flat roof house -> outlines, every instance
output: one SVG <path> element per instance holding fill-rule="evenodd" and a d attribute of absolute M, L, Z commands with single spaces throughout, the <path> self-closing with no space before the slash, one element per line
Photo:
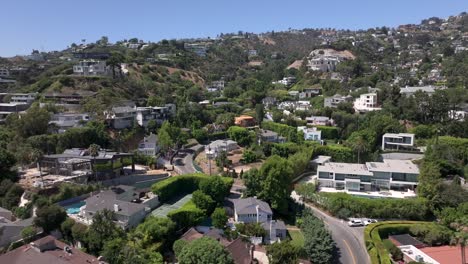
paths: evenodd
<path fill-rule="evenodd" d="M 426 86 L 412 87 L 408 86 L 400 88 L 400 94 L 405 96 L 408 97 L 412 96 L 418 91 L 420 91 L 430 95 L 434 94 L 436 91 L 437 90 L 441 89 L 439 90 L 445 89 L 445 87 L 440 87 L 429 85 L 430 86 Z"/>
<path fill-rule="evenodd" d="M 63 133 L 67 131 L 69 129 L 75 127 L 81 127 L 90 121 L 90 115 L 86 113 L 79 114 L 71 113 L 58 113 L 52 115 L 49 124 L 54 124 L 57 128 L 57 132 L 59 133 Z"/>
<path fill-rule="evenodd" d="M 366 164 L 340 163 L 331 162 L 318 166 L 317 173 L 320 186 L 358 192 L 361 191 L 388 190 L 413 190 L 418 184 L 417 178 L 419 174 L 419 169 L 413 162 L 406 160 L 385 160 L 382 162 L 367 162 Z"/>
<path fill-rule="evenodd" d="M 414 145 L 415 134 L 405 133 L 387 133 L 382 136 L 382 150 L 393 150 L 408 149 L 412 149 Z"/>
<path fill-rule="evenodd" d="M 311 117 L 306 117 L 306 121 L 308 126 L 332 126 L 334 123 L 333 119 L 328 118 L 330 117 L 322 116 L 309 116 Z"/>
<path fill-rule="evenodd" d="M 78 64 L 73 66 L 73 71 L 75 75 L 86 76 L 100 76 L 105 75 L 108 73 L 108 69 L 105 61 L 93 60 L 83 60 L 78 63 Z"/>
<path fill-rule="evenodd" d="M 325 97 L 324 100 L 324 107 L 326 107 L 337 108 L 340 103 L 352 102 L 353 101 L 353 97 L 349 95 L 345 96 L 344 96 L 337 94 L 331 97 Z"/>
<path fill-rule="evenodd" d="M 378 105 L 377 94 L 375 93 L 368 93 L 360 95 L 360 97 L 356 99 L 354 103 L 354 107 L 355 111 L 362 113 L 367 112 L 381 110 L 381 109 Z"/>
<path fill-rule="evenodd" d="M 319 130 L 315 127 L 309 128 L 302 126 L 297 128 L 298 131 L 302 131 L 304 135 L 304 139 L 306 140 L 317 141 L 321 141 L 321 131 Z"/>
<path fill-rule="evenodd" d="M 283 137 L 278 135 L 279 134 L 273 131 L 261 129 L 260 132 L 260 143 L 262 142 L 281 143 L 285 142 L 287 140 Z"/>

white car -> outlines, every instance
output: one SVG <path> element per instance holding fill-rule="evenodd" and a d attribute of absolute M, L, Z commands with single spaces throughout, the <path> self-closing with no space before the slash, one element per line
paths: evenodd
<path fill-rule="evenodd" d="M 363 222 L 364 226 L 366 226 L 373 223 L 377 223 L 377 220 L 373 219 L 365 219 Z"/>
<path fill-rule="evenodd" d="M 348 221 L 348 226 L 353 227 L 363 226 L 363 222 L 360 220 L 355 219 L 353 220 Z"/>

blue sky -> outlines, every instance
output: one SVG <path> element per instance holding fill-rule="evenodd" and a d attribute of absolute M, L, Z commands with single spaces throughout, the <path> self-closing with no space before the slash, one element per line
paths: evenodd
<path fill-rule="evenodd" d="M 78 43 L 82 38 L 93 42 L 105 34 L 112 42 L 133 37 L 152 41 L 177 38 L 215 36 L 220 33 L 236 32 L 240 30 L 257 33 L 274 30 L 313 28 L 327 27 L 357 29 L 381 26 L 396 26 L 401 24 L 416 23 L 431 16 L 446 17 L 468 11 L 468 0 L 462 0 L 292 0 L 288 1 L 269 0 L 127 0 L 4 0 L 0 7 L 0 37 L 3 41 L 0 45 L 0 56 L 10 56 L 30 53 L 32 49 L 38 49 L 42 51 L 59 50 L 74 42 Z"/>

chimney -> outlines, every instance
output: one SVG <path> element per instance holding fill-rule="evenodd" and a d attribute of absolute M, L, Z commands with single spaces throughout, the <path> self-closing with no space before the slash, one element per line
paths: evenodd
<path fill-rule="evenodd" d="M 256 207 L 256 222 L 259 223 L 259 205 L 256 205 L 255 209 Z"/>
<path fill-rule="evenodd" d="M 118 204 L 114 204 L 114 212 L 119 212 L 120 209 Z"/>

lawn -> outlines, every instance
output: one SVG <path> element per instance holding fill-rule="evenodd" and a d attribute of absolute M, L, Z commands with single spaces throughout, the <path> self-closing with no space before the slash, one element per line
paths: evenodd
<path fill-rule="evenodd" d="M 183 207 L 184 208 L 189 208 L 193 206 L 195 206 L 191 200 L 192 196 L 193 195 L 189 194 L 175 201 L 171 201 L 167 203 L 162 205 L 151 212 L 152 215 L 158 217 L 166 217 L 169 212 Z"/>
<path fill-rule="evenodd" d="M 291 243 L 299 248 L 303 248 L 304 244 L 304 237 L 301 231 L 299 230 L 292 230 L 288 229 L 289 236 L 291 237 Z"/>

